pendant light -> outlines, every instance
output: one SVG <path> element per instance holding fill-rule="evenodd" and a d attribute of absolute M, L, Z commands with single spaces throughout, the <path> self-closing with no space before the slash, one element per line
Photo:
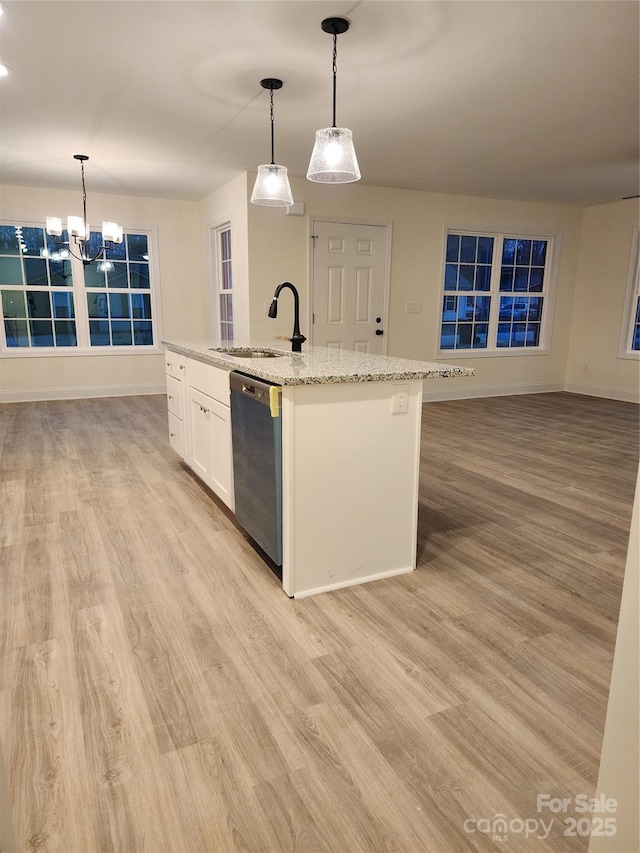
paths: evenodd
<path fill-rule="evenodd" d="M 105 251 L 113 249 L 116 244 L 123 243 L 123 228 L 114 222 L 102 222 L 101 244 L 94 252 L 90 247 L 90 232 L 87 215 L 86 191 L 84 169 L 84 163 L 90 159 L 86 154 L 73 155 L 74 159 L 80 161 L 83 204 L 83 216 L 68 216 L 67 221 L 68 240 L 64 241 L 53 240 L 58 245 L 65 246 L 69 252 L 86 266 L 104 256 Z M 46 233 L 54 238 L 61 237 L 63 233 L 62 222 L 61 218 L 46 216 Z M 77 253 L 73 250 L 72 246 L 76 247 Z"/>
<path fill-rule="evenodd" d="M 271 154 L 271 163 L 259 166 L 257 175 L 251 198 L 251 202 L 258 205 L 277 207 L 287 207 L 293 205 L 294 201 L 292 195 L 286 167 L 274 163 L 274 118 L 273 91 L 282 88 L 283 84 L 282 80 L 271 78 L 266 78 L 260 81 L 262 87 L 270 91 Z"/>
<path fill-rule="evenodd" d="M 347 31 L 350 25 L 346 19 L 333 17 L 322 21 L 322 31 L 333 35 L 333 126 L 316 131 L 315 143 L 306 178 L 312 181 L 327 183 L 347 183 L 359 180 L 361 176 L 353 143 L 351 130 L 336 126 L 336 87 L 337 65 L 337 36 Z"/>

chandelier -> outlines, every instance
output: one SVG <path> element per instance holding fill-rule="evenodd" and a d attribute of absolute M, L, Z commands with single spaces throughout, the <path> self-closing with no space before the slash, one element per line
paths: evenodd
<path fill-rule="evenodd" d="M 84 169 L 84 162 L 90 158 L 86 155 L 76 154 L 73 158 L 80 161 L 83 202 L 83 216 L 68 216 L 67 221 L 68 240 L 55 240 L 56 245 L 67 247 L 69 252 L 86 266 L 104 256 L 104 252 L 123 242 L 123 228 L 116 223 L 104 221 L 102 225 L 101 245 L 96 249 L 90 249 L 90 231 L 87 216 L 86 193 Z M 46 233 L 55 238 L 63 236 L 62 219 L 58 217 L 46 216 Z"/>

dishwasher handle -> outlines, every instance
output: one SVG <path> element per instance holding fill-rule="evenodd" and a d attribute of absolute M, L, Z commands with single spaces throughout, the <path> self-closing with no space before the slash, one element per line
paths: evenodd
<path fill-rule="evenodd" d="M 273 414 L 274 404 L 274 390 L 277 394 L 281 389 L 281 387 L 268 382 L 262 381 L 254 377 L 234 371 L 230 373 L 230 390 L 253 399 L 257 402 L 271 408 Z"/>

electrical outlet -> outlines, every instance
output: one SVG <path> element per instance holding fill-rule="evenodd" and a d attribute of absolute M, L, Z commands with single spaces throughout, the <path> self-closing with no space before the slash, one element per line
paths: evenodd
<path fill-rule="evenodd" d="M 391 410 L 392 414 L 402 414 L 408 412 L 408 404 L 409 400 L 408 385 L 404 384 L 394 384 L 394 391 L 392 399 L 392 408 Z"/>
<path fill-rule="evenodd" d="M 422 313 L 422 303 L 418 302 L 406 302 L 405 309 L 405 314 L 418 314 Z"/>

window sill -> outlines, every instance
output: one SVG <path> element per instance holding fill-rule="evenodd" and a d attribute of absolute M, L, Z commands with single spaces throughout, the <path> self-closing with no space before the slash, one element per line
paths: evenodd
<path fill-rule="evenodd" d="M 35 358 L 105 356 L 161 355 L 165 352 L 163 348 L 155 346 L 150 347 L 134 346 L 130 347 L 108 347 L 100 348 L 96 347 L 90 348 L 67 347 L 49 348 L 42 347 L 38 348 L 9 348 L 0 352 L 0 358 Z"/>
<path fill-rule="evenodd" d="M 532 347 L 526 348 L 515 347 L 509 348 L 508 347 L 497 349 L 455 349 L 437 351 L 436 358 L 440 360 L 467 358 L 507 357 L 539 356 L 550 355 L 549 348 Z"/>
<path fill-rule="evenodd" d="M 636 351 L 632 351 L 622 352 L 618 353 L 617 358 L 635 361 L 640 359 L 640 351 Z"/>

